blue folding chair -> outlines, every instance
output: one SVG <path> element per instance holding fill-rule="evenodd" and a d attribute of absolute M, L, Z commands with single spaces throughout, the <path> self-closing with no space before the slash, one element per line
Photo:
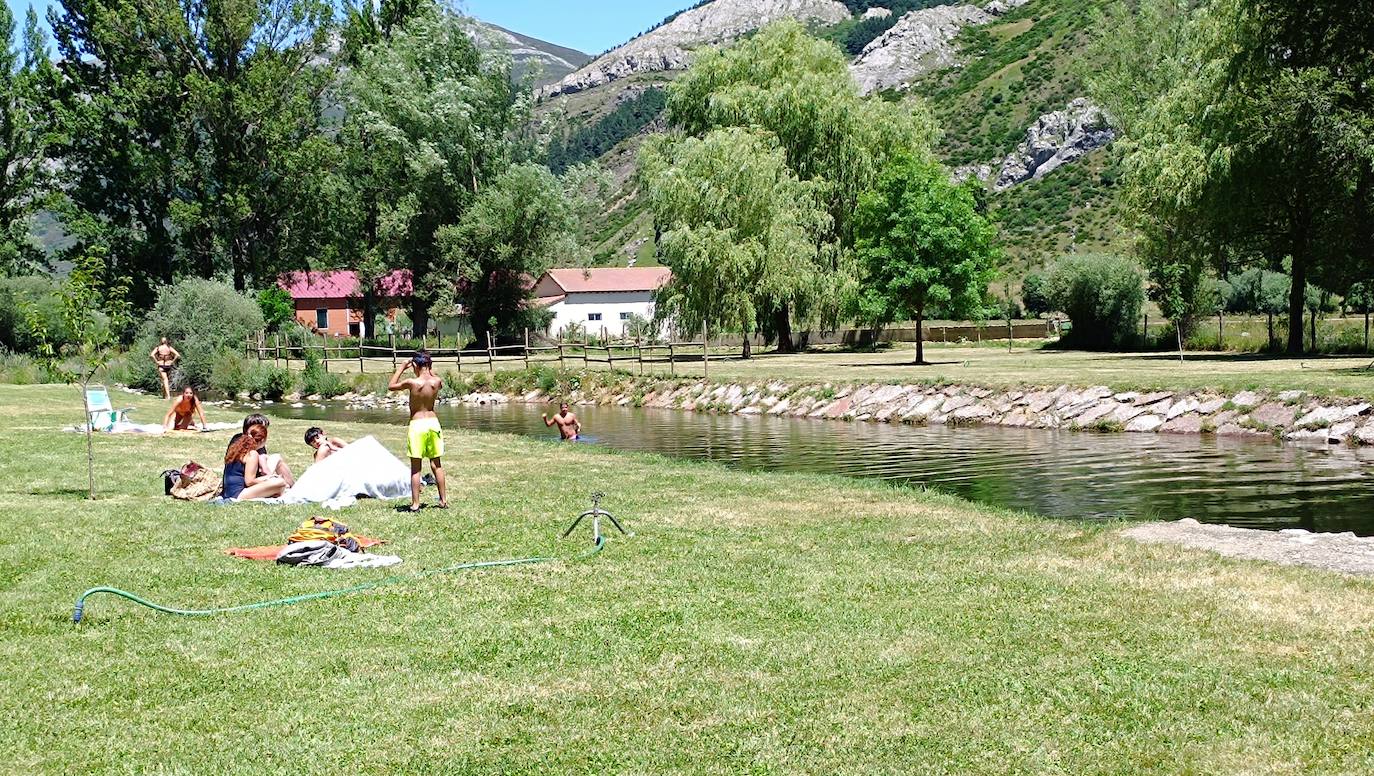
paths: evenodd
<path fill-rule="evenodd" d="M 116 411 L 113 407 L 108 390 L 104 385 L 94 385 L 86 388 L 86 398 L 89 415 L 88 421 L 93 431 L 110 431 L 118 422 L 127 421 L 127 414 L 134 408 L 127 408 Z"/>

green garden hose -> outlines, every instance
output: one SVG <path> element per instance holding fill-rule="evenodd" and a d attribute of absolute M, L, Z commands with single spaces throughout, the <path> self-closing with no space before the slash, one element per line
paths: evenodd
<path fill-rule="evenodd" d="M 425 571 L 412 575 L 398 575 L 344 588 L 234 606 L 208 609 L 181 609 L 160 605 L 118 588 L 103 586 L 91 588 L 82 593 L 76 602 L 72 620 L 78 624 L 82 621 L 86 599 L 90 596 L 101 593 L 114 595 L 163 613 L 187 616 L 205 616 L 294 604 L 307 601 L 341 596 L 386 585 L 417 580 L 432 575 L 472 569 L 525 565 L 560 560 L 556 557 L 530 557 L 524 558 L 465 563 Z M 606 540 L 598 533 L 592 548 L 569 560 L 578 561 L 592 557 L 603 549 Z"/>

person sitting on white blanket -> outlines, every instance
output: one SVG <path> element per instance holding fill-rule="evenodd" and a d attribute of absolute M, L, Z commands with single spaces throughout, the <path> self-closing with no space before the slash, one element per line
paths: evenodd
<path fill-rule="evenodd" d="M 284 503 L 331 503 L 341 505 L 351 503 L 358 496 L 380 499 L 394 499 L 409 496 L 409 467 L 393 455 L 373 437 L 368 436 L 335 450 L 305 471 L 282 497 Z"/>
<path fill-rule="evenodd" d="M 343 449 L 348 443 L 338 439 L 326 436 L 322 428 L 312 427 L 305 432 L 305 443 L 316 450 L 313 460 L 317 463 L 323 460 L 333 453 Z"/>

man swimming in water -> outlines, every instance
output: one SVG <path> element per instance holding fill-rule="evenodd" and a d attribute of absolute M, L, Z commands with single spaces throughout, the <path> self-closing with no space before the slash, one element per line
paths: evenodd
<path fill-rule="evenodd" d="M 546 427 L 557 425 L 563 441 L 573 441 L 578 439 L 581 429 L 580 423 L 575 415 L 569 411 L 569 406 L 566 402 L 560 404 L 559 412 L 550 418 L 546 412 L 542 416 Z"/>
<path fill-rule="evenodd" d="M 149 353 L 158 370 L 164 392 L 164 399 L 170 399 L 170 375 L 177 361 L 181 359 L 181 354 L 171 346 L 167 337 L 162 337 L 159 344 Z"/>
<path fill-rule="evenodd" d="M 408 390 L 410 414 L 407 448 L 411 466 L 411 487 L 412 497 L 410 509 L 413 513 L 420 510 L 421 472 L 423 459 L 428 458 L 438 490 L 440 508 L 447 508 L 446 481 L 441 461 L 444 451 L 441 425 L 434 410 L 434 404 L 444 381 L 432 372 L 432 359 L 425 350 L 419 350 L 410 361 L 398 367 L 387 386 L 390 391 Z M 401 379 L 406 368 L 413 368 L 415 377 Z"/>

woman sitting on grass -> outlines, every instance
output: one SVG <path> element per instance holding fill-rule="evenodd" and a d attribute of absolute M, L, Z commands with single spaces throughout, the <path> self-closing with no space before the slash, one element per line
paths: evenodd
<path fill-rule="evenodd" d="M 278 497 L 287 489 L 287 483 L 280 475 L 266 473 L 261 466 L 261 457 L 258 451 L 264 446 L 267 436 L 266 426 L 253 425 L 231 444 L 226 454 L 223 478 L 223 498 L 242 501 Z"/>

